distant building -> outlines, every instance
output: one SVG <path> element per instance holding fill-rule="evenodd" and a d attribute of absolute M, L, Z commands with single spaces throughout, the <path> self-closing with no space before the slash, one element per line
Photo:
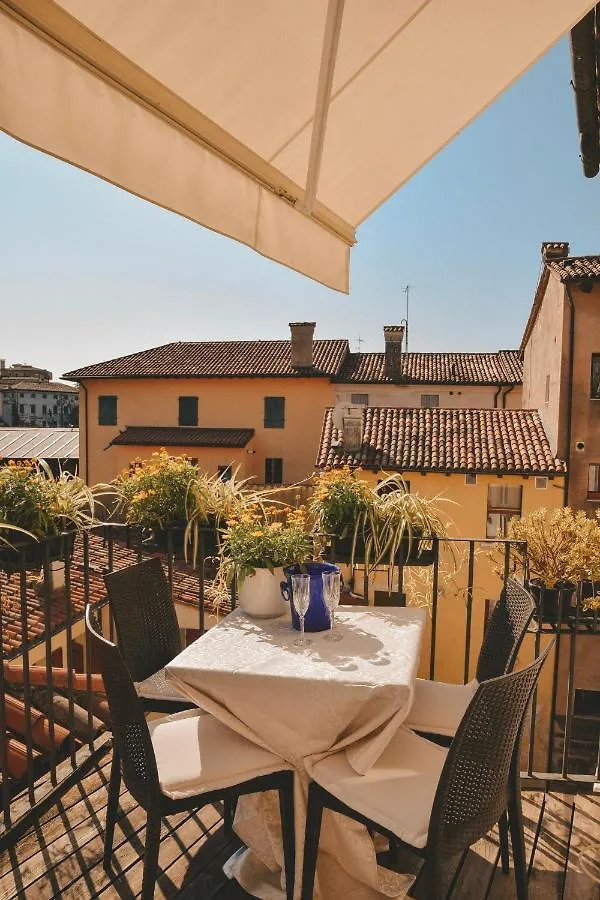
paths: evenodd
<path fill-rule="evenodd" d="M 69 427 L 78 425 L 78 391 L 70 385 L 52 381 L 52 372 L 29 365 L 17 363 L 7 368 L 4 360 L 0 358 L 0 426 L 51 427 Z"/>

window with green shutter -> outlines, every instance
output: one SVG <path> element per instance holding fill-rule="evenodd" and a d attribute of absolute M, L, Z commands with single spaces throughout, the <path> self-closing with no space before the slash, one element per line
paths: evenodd
<path fill-rule="evenodd" d="M 179 396 L 179 426 L 198 426 L 198 396 Z"/>
<path fill-rule="evenodd" d="M 102 395 L 98 397 L 98 425 L 117 425 L 117 397 L 113 395 Z"/>
<path fill-rule="evenodd" d="M 285 397 L 264 397 L 264 428 L 283 428 L 285 423 Z"/>

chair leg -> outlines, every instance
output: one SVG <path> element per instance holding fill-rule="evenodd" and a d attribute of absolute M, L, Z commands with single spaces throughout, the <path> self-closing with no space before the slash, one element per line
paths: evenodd
<path fill-rule="evenodd" d="M 430 857 L 425 860 L 424 865 L 417 883 L 417 897 L 423 898 L 423 900 L 445 900 L 446 896 L 444 883 L 443 870 L 437 859 Z"/>
<path fill-rule="evenodd" d="M 295 879 L 295 830 L 294 807 L 294 774 L 290 772 L 284 775 L 284 782 L 279 790 L 279 800 L 282 835 L 287 900 L 293 900 Z"/>
<path fill-rule="evenodd" d="M 319 795 L 319 787 L 313 782 L 309 787 L 304 850 L 304 854 L 301 895 L 301 900 L 313 900 L 313 895 L 323 809 L 322 801 Z"/>
<path fill-rule="evenodd" d="M 233 826 L 236 804 L 236 799 L 229 793 L 224 796 L 223 808 L 224 830 L 226 837 L 230 840 L 233 836 Z"/>
<path fill-rule="evenodd" d="M 517 900 L 528 900 L 528 891 L 527 868 L 525 849 L 523 821 L 520 793 L 512 793 L 509 802 L 508 815 L 512 847 L 515 875 Z"/>
<path fill-rule="evenodd" d="M 502 870 L 505 875 L 508 875 L 510 870 L 509 847 L 509 835 L 507 814 L 505 810 L 498 823 L 500 852 L 501 856 Z"/>
<path fill-rule="evenodd" d="M 147 816 L 146 837 L 143 868 L 143 876 L 141 900 L 153 900 L 157 876 L 161 826 L 161 819 L 160 812 L 149 807 Z"/>
<path fill-rule="evenodd" d="M 111 768 L 108 792 L 104 845 L 103 867 L 108 872 L 111 860 L 116 816 L 118 805 L 121 777 L 119 756 L 116 747 L 114 747 Z"/>

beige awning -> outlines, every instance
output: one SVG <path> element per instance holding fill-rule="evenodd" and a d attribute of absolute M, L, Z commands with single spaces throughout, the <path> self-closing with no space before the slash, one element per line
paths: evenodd
<path fill-rule="evenodd" d="M 270 257 L 336 289 L 348 291 L 349 254 L 356 227 L 579 20 L 593 4 L 585 0 L 280 0 L 0 0 L 0 128 L 18 139 L 98 175 L 131 192 L 240 241 Z"/>

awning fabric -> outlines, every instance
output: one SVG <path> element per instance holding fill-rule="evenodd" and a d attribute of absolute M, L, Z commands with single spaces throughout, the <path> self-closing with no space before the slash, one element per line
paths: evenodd
<path fill-rule="evenodd" d="M 0 127 L 12 136 L 245 244 L 270 257 L 336 289 L 348 291 L 349 254 L 358 225 L 579 20 L 594 5 L 587 0 L 317 0 L 33 0 L 0 0 Z"/>

